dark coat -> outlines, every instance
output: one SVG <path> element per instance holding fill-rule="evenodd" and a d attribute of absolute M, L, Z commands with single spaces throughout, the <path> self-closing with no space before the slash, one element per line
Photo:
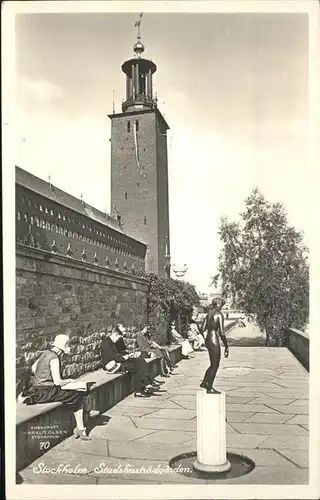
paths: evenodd
<path fill-rule="evenodd" d="M 104 367 L 108 362 L 112 361 L 115 361 L 121 363 L 125 362 L 125 358 L 119 353 L 114 342 L 109 338 L 108 337 L 102 339 L 101 348 L 101 357 L 103 365 Z"/>
<path fill-rule="evenodd" d="M 148 366 L 144 358 L 134 358 L 127 360 L 119 353 L 114 342 L 109 338 L 103 338 L 101 345 L 101 357 L 104 368 L 109 361 L 115 361 L 122 364 L 122 367 L 129 372 L 134 375 L 134 380 L 135 390 L 139 390 L 151 382 L 148 371 Z"/>

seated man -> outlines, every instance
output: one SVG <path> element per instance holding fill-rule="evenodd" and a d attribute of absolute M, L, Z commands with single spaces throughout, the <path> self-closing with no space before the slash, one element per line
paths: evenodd
<path fill-rule="evenodd" d="M 102 339 L 101 348 L 101 356 L 104 369 L 112 362 L 120 363 L 122 368 L 134 375 L 135 389 L 135 397 L 149 397 L 153 394 L 154 390 L 158 389 L 161 383 L 156 381 L 152 381 L 149 375 L 148 366 L 144 358 L 140 357 L 138 353 L 124 354 L 120 354 L 117 349 L 115 343 L 120 340 L 121 335 L 117 329 L 114 329 L 113 332 Z"/>
<path fill-rule="evenodd" d="M 116 343 L 115 344 L 117 351 L 121 354 L 127 354 L 127 348 L 124 339 L 125 334 L 126 336 L 126 331 L 124 326 L 120 323 L 116 325 L 115 330 L 119 333 L 120 337 Z"/>
<path fill-rule="evenodd" d="M 180 344 L 182 348 L 182 357 L 186 359 L 190 358 L 189 354 L 194 351 L 191 345 L 188 340 L 184 339 L 175 328 L 175 321 L 172 321 L 171 326 L 171 336 L 174 342 L 175 343 Z"/>
<path fill-rule="evenodd" d="M 151 335 L 149 331 L 147 325 L 137 334 L 137 342 L 139 350 L 143 353 L 141 354 L 150 357 L 155 356 L 160 358 L 161 368 L 161 376 L 168 377 L 173 370 L 177 366 L 172 363 L 168 354 L 165 347 L 161 346 L 151 339 Z"/>

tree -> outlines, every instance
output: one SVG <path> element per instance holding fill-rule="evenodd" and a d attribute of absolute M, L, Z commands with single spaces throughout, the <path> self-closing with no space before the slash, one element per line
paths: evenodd
<path fill-rule="evenodd" d="M 148 323 L 151 331 L 155 339 L 161 341 L 169 340 L 168 329 L 170 321 L 177 319 L 182 328 L 185 326 L 195 306 L 199 305 L 199 298 L 194 286 L 190 283 L 150 273 L 145 273 L 141 272 L 138 274 L 148 279 L 149 283 L 147 306 Z"/>
<path fill-rule="evenodd" d="M 308 251 L 303 242 L 303 235 L 294 228 L 289 226 L 285 209 L 280 203 L 269 203 L 256 188 L 245 201 L 246 209 L 241 215 L 242 220 L 238 222 L 229 222 L 226 218 L 222 218 L 219 233 L 224 246 L 219 256 L 219 268 L 222 286 L 222 293 L 233 300 L 249 317 L 254 318 L 259 327 L 266 332 L 266 345 L 272 345 L 279 346 L 286 345 L 288 327 L 302 328 L 308 320 L 309 308 L 309 276 Z"/>

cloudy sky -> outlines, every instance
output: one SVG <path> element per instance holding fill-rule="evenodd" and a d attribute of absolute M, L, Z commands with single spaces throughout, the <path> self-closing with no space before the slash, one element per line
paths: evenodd
<path fill-rule="evenodd" d="M 186 277 L 201 290 L 207 291 L 210 276 L 215 275 L 220 243 L 217 233 L 221 214 L 237 219 L 251 190 L 257 185 L 269 201 L 281 201 L 288 211 L 289 221 L 299 229 L 303 229 L 308 243 L 308 124 L 308 16 L 302 14 L 155 14 L 145 12 L 142 26 L 142 40 L 146 47 L 145 55 L 157 64 L 158 70 L 154 77 L 154 90 L 158 93 L 159 107 L 170 126 L 168 137 L 169 163 L 170 222 L 172 262 L 178 266 L 186 263 L 189 267 Z M 16 16 L 16 74 L 17 106 L 15 118 L 16 147 L 15 160 L 19 166 L 44 179 L 50 175 L 53 183 L 65 190 L 102 210 L 110 208 L 110 121 L 107 114 L 112 112 L 112 90 L 115 90 L 116 111 L 120 111 L 121 101 L 125 94 L 125 78 L 120 69 L 121 64 L 133 54 L 136 14 L 32 14 Z"/>

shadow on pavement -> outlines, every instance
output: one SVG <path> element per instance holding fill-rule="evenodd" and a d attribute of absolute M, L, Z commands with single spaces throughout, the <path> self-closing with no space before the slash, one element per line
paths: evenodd
<path fill-rule="evenodd" d="M 104 426 L 108 424 L 112 417 L 101 415 L 98 416 L 89 420 L 86 429 L 87 429 L 87 433 L 89 436 L 89 434 L 93 428 L 94 428 L 97 426 Z"/>
<path fill-rule="evenodd" d="M 248 347 L 265 346 L 265 340 L 261 337 L 246 337 L 236 338 L 228 337 L 228 342 L 229 346 L 237 346 Z"/>

